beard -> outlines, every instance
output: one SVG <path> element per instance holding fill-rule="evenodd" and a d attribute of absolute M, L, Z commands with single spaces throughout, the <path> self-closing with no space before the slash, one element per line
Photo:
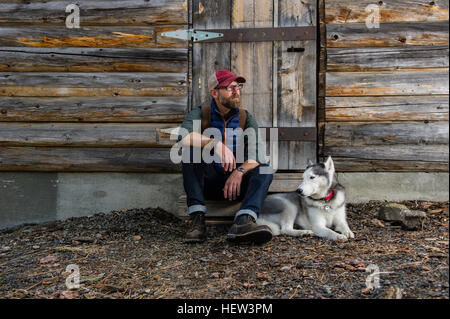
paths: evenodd
<path fill-rule="evenodd" d="M 219 94 L 218 99 L 221 104 L 225 107 L 229 109 L 235 109 L 240 107 L 240 96 L 236 94 L 228 98 L 224 97 Z"/>

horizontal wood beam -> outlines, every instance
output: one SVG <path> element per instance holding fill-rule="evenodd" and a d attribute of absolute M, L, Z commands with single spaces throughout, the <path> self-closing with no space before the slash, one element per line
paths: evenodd
<path fill-rule="evenodd" d="M 341 172 L 448 172 L 448 161 L 437 162 L 417 161 L 410 161 L 391 159 L 363 159 L 350 157 L 334 156 L 332 154 L 324 153 L 324 156 L 332 155 L 336 171 Z"/>
<path fill-rule="evenodd" d="M 328 147 L 363 147 L 373 145 L 381 145 L 385 146 L 394 145 L 398 145 L 399 149 L 405 144 L 410 145 L 424 146 L 433 145 L 448 145 L 449 141 L 448 129 L 449 125 L 448 121 L 432 122 L 428 123 L 418 122 L 388 123 L 326 123 L 324 128 L 325 136 L 325 145 Z"/>
<path fill-rule="evenodd" d="M 0 147 L 0 171 L 50 171 L 81 172 L 92 172 L 96 171 L 103 172 L 181 172 L 181 165 L 173 164 L 170 158 L 170 148 L 85 148 L 59 147 Z"/>
<path fill-rule="evenodd" d="M 105 73 L 101 72 L 95 73 L 88 73 L 38 72 L 0 72 L 0 96 L 109 96 L 183 96 L 187 94 L 186 83 L 186 73 Z"/>
<path fill-rule="evenodd" d="M 323 151 L 324 156 L 341 157 L 351 158 L 370 161 L 375 160 L 398 161 L 406 161 L 448 163 L 449 161 L 449 156 L 448 145 L 431 145 L 404 144 L 400 145 L 379 145 L 357 146 L 324 146 Z"/>
<path fill-rule="evenodd" d="M 11 47 L 0 47 L 0 72 L 94 72 L 150 72 L 165 73 L 169 72 L 178 73 L 186 72 L 187 68 L 187 49 L 162 49 L 158 48 L 144 49 L 137 48 L 131 49 L 103 48 L 85 48 L 81 47 L 67 48 L 45 48 Z"/>
<path fill-rule="evenodd" d="M 320 119 L 321 121 L 344 122 L 360 122 L 365 121 L 369 122 L 382 121 L 387 121 L 391 122 L 396 121 L 449 121 L 449 104 L 448 95 L 440 96 L 386 96 L 368 97 L 364 96 L 360 97 L 344 97 L 334 96 L 325 98 L 325 107 L 324 118 Z"/>
<path fill-rule="evenodd" d="M 353 48 L 362 47 L 381 47 L 426 46 L 430 45 L 441 46 L 449 45 L 448 20 L 437 22 L 416 22 L 394 23 L 381 23 L 379 28 L 367 28 L 366 23 L 348 24 L 329 24 L 326 26 L 327 32 L 327 48 L 338 48 L 349 47 Z"/>
<path fill-rule="evenodd" d="M 180 26 L 151 26 L 147 27 L 111 26 L 103 26 L 81 27 L 78 29 L 68 29 L 64 26 L 49 26 L 45 27 L 39 26 L 0 26 L 0 47 L 56 47 L 60 48 L 67 47 L 115 48 L 187 48 L 187 41 L 170 38 L 162 37 L 160 33 L 180 29 Z"/>
<path fill-rule="evenodd" d="M 418 47 L 413 46 L 409 47 L 386 47 L 364 48 L 327 48 L 327 59 L 326 66 L 328 72 L 340 72 L 367 71 L 375 70 L 394 71 L 401 69 L 418 69 L 441 68 L 448 68 L 449 64 L 449 50 L 448 46 L 432 46 Z"/>
<path fill-rule="evenodd" d="M 348 24 L 353 23 L 364 23 L 369 15 L 370 11 L 365 10 L 370 5 L 376 5 L 379 9 L 381 23 L 390 22 L 412 22 L 441 21 L 449 19 L 449 1 L 443 1 L 404 0 L 383 1 L 363 0 L 355 1 L 351 0 L 325 0 L 325 21 L 327 24 L 336 23 Z"/>
<path fill-rule="evenodd" d="M 108 1 L 77 0 L 76 3 L 80 10 L 80 15 L 81 25 L 148 25 L 187 24 L 187 5 L 185 0 L 162 0 L 156 1 L 134 0 Z M 58 0 L 49 0 L 45 1 L 4 1 L 0 2 L 0 24 L 9 25 L 17 24 L 24 25 L 65 25 L 66 17 L 70 14 L 66 12 L 66 7 L 70 2 Z"/>
<path fill-rule="evenodd" d="M 0 97 L 0 121 L 41 122 L 159 122 L 182 122 L 187 111 L 187 97 L 75 97 Z"/>
<path fill-rule="evenodd" d="M 169 147 L 176 142 L 170 139 L 170 135 L 162 132 L 161 130 L 174 127 L 177 124 L 158 123 L 134 124 L 117 123 L 119 124 L 65 123 L 14 123 L 0 122 L 0 146 L 50 146 L 57 147 L 61 146 L 82 147 Z"/>
<path fill-rule="evenodd" d="M 46 148 L 0 147 L 0 171 L 45 171 L 90 172 L 96 171 L 113 172 L 180 172 L 180 166 L 170 162 L 170 149 L 126 148 L 109 148 L 105 149 L 89 148 Z M 326 153 L 322 156 L 332 155 L 337 171 L 343 171 L 375 172 L 379 171 L 392 172 L 416 171 L 437 172 L 448 172 L 448 161 L 434 161 L 430 162 L 417 160 L 381 159 L 368 159 L 353 157 L 347 157 Z M 295 186 L 298 181 L 293 181 L 288 185 Z M 274 185 L 280 186 L 278 182 Z"/>
<path fill-rule="evenodd" d="M 414 71 L 398 71 L 392 72 L 388 71 L 370 72 L 327 72 L 326 77 L 326 96 L 375 96 L 398 95 L 438 95 L 449 94 L 449 72 L 447 67 L 442 69 L 429 69 Z"/>

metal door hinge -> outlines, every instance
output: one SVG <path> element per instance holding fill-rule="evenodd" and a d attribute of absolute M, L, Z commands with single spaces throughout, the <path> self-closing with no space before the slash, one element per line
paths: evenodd
<path fill-rule="evenodd" d="M 175 31 L 165 32 L 161 34 L 162 36 L 167 37 L 181 39 L 183 40 L 196 42 L 222 37 L 224 36 L 223 33 L 208 32 L 202 31 L 198 31 L 194 29 L 181 29 Z"/>

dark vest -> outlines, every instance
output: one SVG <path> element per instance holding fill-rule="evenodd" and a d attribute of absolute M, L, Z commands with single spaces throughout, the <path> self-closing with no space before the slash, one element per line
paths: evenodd
<path fill-rule="evenodd" d="M 214 99 L 212 99 L 211 106 L 211 118 L 210 127 L 216 128 L 220 130 L 222 138 L 222 143 L 232 150 L 236 158 L 237 145 L 241 142 L 242 132 L 240 129 L 239 110 L 237 109 L 232 109 L 228 115 L 227 113 L 227 119 L 224 118 L 220 112 L 216 104 Z M 221 163 L 214 162 L 215 166 L 221 167 Z"/>

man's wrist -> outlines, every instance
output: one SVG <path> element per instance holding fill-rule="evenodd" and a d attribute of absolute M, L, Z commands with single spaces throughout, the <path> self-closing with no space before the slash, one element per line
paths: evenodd
<path fill-rule="evenodd" d="M 247 171 L 243 168 L 241 167 L 239 167 L 235 169 L 237 171 L 243 174 L 241 175 L 244 175 Z"/>
<path fill-rule="evenodd" d="M 222 143 L 220 140 L 213 144 L 214 149 L 216 149 L 216 147 L 220 147 L 221 149 L 222 145 Z"/>

